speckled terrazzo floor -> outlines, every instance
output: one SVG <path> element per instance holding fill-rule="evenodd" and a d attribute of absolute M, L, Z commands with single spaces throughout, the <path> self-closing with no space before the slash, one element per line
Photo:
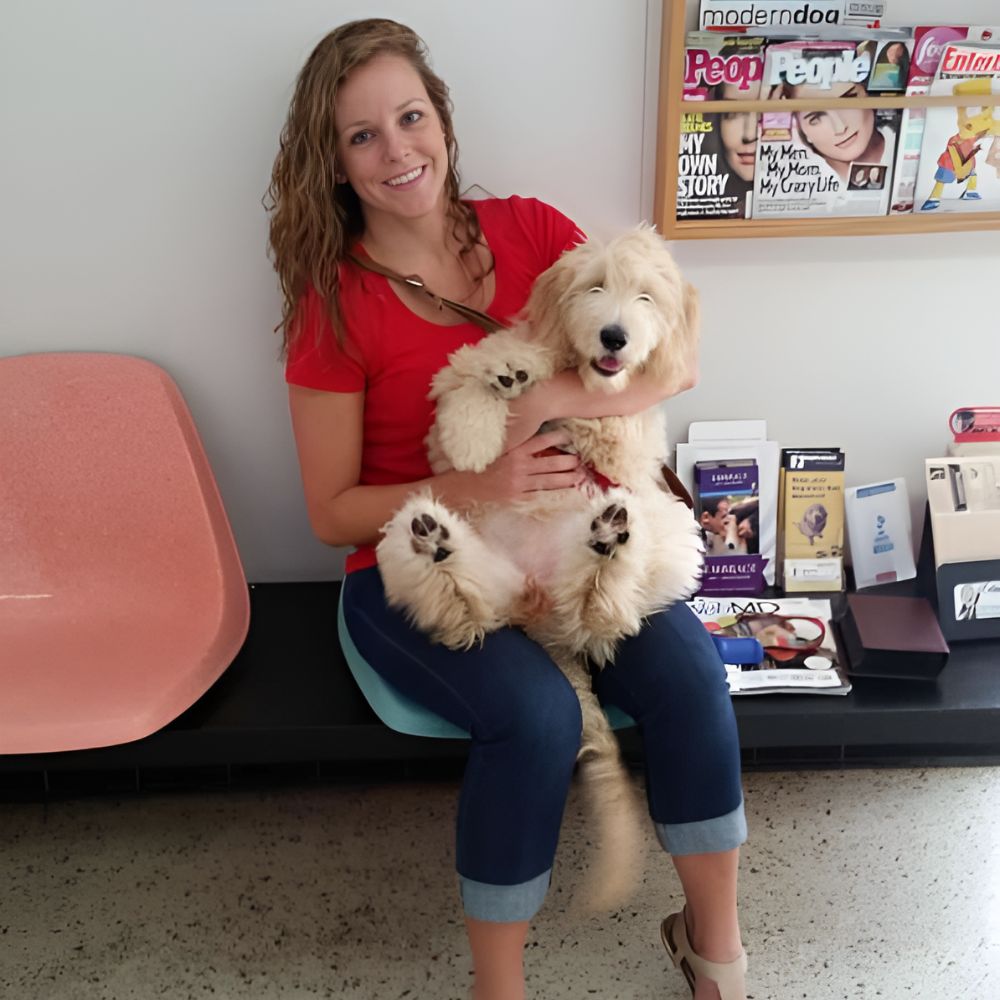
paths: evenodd
<path fill-rule="evenodd" d="M 166 998 L 465 998 L 470 979 L 451 863 L 454 782 L 182 794 L 0 806 L 0 996 L 14 1000 L 91 1000 Z M 951 1000 L 994 1000 L 1000 996 L 1000 768 L 752 773 L 745 780 L 752 838 L 743 855 L 742 905 L 754 1000 Z M 688 995 L 658 945 L 657 920 L 679 901 L 677 880 L 650 833 L 645 884 L 628 909 L 605 918 L 582 918 L 573 911 L 572 893 L 587 855 L 580 803 L 575 794 L 569 805 L 553 889 L 536 921 L 527 956 L 530 998 L 682 999 Z"/>

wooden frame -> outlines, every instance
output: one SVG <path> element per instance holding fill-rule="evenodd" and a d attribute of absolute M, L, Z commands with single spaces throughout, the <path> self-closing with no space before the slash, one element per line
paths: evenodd
<path fill-rule="evenodd" d="M 1000 229 L 1000 212 L 956 213 L 931 216 L 916 213 L 882 216 L 754 220 L 734 219 L 676 220 L 676 200 L 681 116 L 683 112 L 683 78 L 686 0 L 663 0 L 660 64 L 654 219 L 660 232 L 669 239 L 868 235 Z M 865 98 L 851 101 L 852 106 L 878 108 L 957 106 L 968 102 L 967 98 L 914 96 L 910 97 Z M 780 110 L 787 111 L 828 108 L 836 105 L 837 99 L 825 101 L 787 100 L 780 101 Z M 777 100 L 740 101 L 740 111 L 759 112 L 779 108 Z M 697 102 L 698 112 L 732 110 L 732 102 Z M 1000 104 L 1000 96 L 990 99 L 977 98 L 977 104 Z"/>

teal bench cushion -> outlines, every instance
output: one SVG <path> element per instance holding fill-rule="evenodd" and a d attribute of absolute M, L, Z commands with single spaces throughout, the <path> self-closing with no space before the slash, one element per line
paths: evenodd
<path fill-rule="evenodd" d="M 357 649 L 347 630 L 343 607 L 343 587 L 338 604 L 338 632 L 344 657 L 355 680 L 372 709 L 381 721 L 390 728 L 404 734 L 436 738 L 470 739 L 469 733 L 415 702 L 401 693 L 381 677 L 367 662 Z M 605 712 L 613 728 L 620 729 L 635 726 L 634 719 L 615 705 L 605 705 Z"/>

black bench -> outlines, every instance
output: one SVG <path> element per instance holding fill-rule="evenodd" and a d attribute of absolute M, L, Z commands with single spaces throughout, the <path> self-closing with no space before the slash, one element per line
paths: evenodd
<path fill-rule="evenodd" d="M 199 701 L 167 727 L 142 740 L 118 746 L 62 753 L 0 756 L 0 791 L 26 794 L 76 787 L 72 774 L 115 778 L 119 787 L 146 786 L 159 775 L 185 784 L 184 777 L 230 783 L 234 773 L 288 772 L 301 775 L 384 774 L 403 774 L 440 768 L 457 774 L 466 753 L 467 742 L 405 736 L 389 730 L 378 720 L 357 689 L 340 652 L 336 634 L 336 610 L 339 582 L 257 584 L 251 587 L 251 626 L 246 642 L 232 665 Z M 948 665 L 936 683 L 859 679 L 848 696 L 745 696 L 734 699 L 746 765 L 755 766 L 969 763 L 1000 762 L 1000 640 L 955 643 Z M 619 733 L 627 757 L 637 761 L 640 750 L 634 729 Z"/>

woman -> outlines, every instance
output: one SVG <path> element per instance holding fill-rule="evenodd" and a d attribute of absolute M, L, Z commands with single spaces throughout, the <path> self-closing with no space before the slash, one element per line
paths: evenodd
<path fill-rule="evenodd" d="M 575 488 L 582 476 L 575 457 L 556 450 L 567 438 L 559 431 L 534 435 L 547 418 L 638 412 L 680 388 L 642 383 L 617 397 L 587 395 L 575 373 L 564 372 L 518 399 L 503 456 L 481 474 L 453 471 L 432 479 L 422 443 L 433 415 L 426 397 L 431 377 L 453 349 L 484 336 L 483 331 L 409 286 L 366 270 L 369 260 L 402 275 L 419 274 L 434 292 L 508 321 L 524 306 L 533 279 L 583 236 L 567 218 L 539 202 L 517 198 L 461 203 L 448 89 L 428 68 L 424 45 L 412 31 L 391 21 L 374 19 L 345 24 L 320 41 L 298 79 L 270 185 L 271 248 L 284 295 L 283 328 L 291 415 L 310 520 L 317 537 L 334 546 L 351 545 L 343 594 L 348 633 L 359 651 L 394 687 L 472 733 L 458 816 L 456 860 L 473 963 L 475 1000 L 520 1000 L 524 995 L 523 953 L 530 920 L 544 900 L 580 736 L 579 701 L 558 668 L 517 629 L 494 632 L 481 648 L 459 653 L 432 644 L 386 604 L 373 552 L 380 528 L 413 490 L 429 483 L 449 508 L 513 499 L 533 490 Z M 598 692 L 631 713 L 643 727 L 651 815 L 680 875 L 688 905 L 665 922 L 665 938 L 690 970 L 696 1000 L 743 999 L 744 956 L 735 908 L 738 847 L 745 837 L 738 741 L 722 667 L 704 630 L 682 603 L 654 620 L 597 679 Z"/>

